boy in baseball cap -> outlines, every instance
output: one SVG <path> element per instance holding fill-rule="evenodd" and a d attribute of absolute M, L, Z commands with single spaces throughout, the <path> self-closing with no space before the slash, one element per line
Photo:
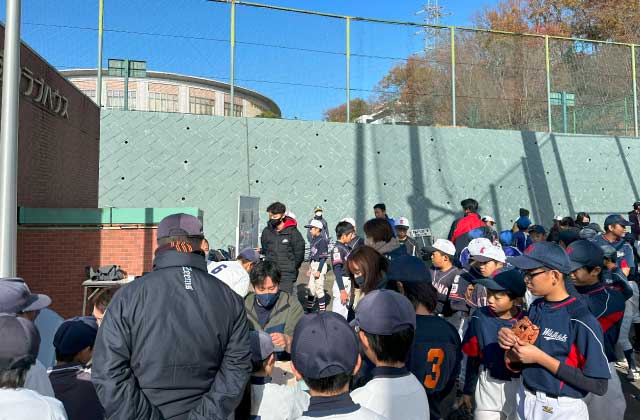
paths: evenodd
<path fill-rule="evenodd" d="M 613 246 L 617 252 L 617 262 L 618 266 L 628 278 L 631 271 L 635 266 L 634 251 L 630 244 L 626 242 L 625 238 L 626 234 L 626 228 L 632 224 L 618 214 L 612 214 L 605 219 L 604 226 L 605 234 L 597 235 L 592 239 L 598 246 L 609 245 Z"/>
<path fill-rule="evenodd" d="M 367 294 L 357 306 L 353 322 L 365 356 L 376 365 L 372 372 L 372 378 L 364 387 L 353 390 L 351 394 L 354 401 L 384 417 L 391 419 L 422 420 L 429 418 L 429 404 L 423 386 L 412 373 L 406 369 L 405 362 L 412 346 L 415 333 L 416 319 L 415 311 L 410 301 L 399 293 L 389 290 L 377 290 Z"/>
<path fill-rule="evenodd" d="M 252 375 L 250 379 L 248 396 L 246 392 L 236 412 L 236 418 L 257 418 L 265 420 L 292 419 L 298 419 L 309 405 L 309 396 L 298 387 L 291 387 L 284 385 L 277 385 L 272 383 L 272 374 L 276 360 L 274 347 L 270 335 L 264 332 L 250 331 L 250 343 L 252 355 Z"/>
<path fill-rule="evenodd" d="M 534 344 L 525 343 L 518 339 L 511 328 L 502 328 L 499 333 L 499 343 L 502 348 L 509 351 L 510 360 L 525 364 L 522 373 L 522 384 L 518 392 L 518 418 L 523 419 L 580 419 L 589 417 L 584 398 L 590 393 L 605 394 L 610 376 L 608 362 L 602 346 L 603 334 L 599 324 L 582 300 L 570 295 L 566 288 L 564 276 L 571 272 L 570 260 L 565 252 L 559 245 L 549 242 L 539 242 L 528 247 L 522 256 L 508 258 L 509 263 L 525 272 L 525 283 L 532 294 L 543 297 L 533 302 L 528 311 L 528 317 L 539 329 L 539 334 Z"/>
<path fill-rule="evenodd" d="M 449 302 L 449 293 L 453 284 L 454 278 L 459 274 L 459 270 L 454 266 L 454 258 L 456 251 L 453 243 L 445 239 L 438 239 L 430 246 L 426 247 L 427 252 L 431 254 L 431 260 L 430 275 L 432 283 L 438 292 L 438 301 L 436 309 L 436 313 L 446 316 L 450 316 L 454 313 Z"/>
<path fill-rule="evenodd" d="M 64 408 L 61 402 L 53 398 L 45 396 L 25 387 L 25 380 L 27 373 L 35 363 L 40 343 L 40 337 L 35 327 L 31 321 L 11 314 L 3 313 L 0 317 L 0 368 L 3 383 L 0 389 L 0 418 L 15 420 L 67 420 Z"/>
<path fill-rule="evenodd" d="M 311 237 L 309 254 L 310 266 L 307 274 L 309 277 L 307 288 L 307 296 L 305 308 L 308 312 L 312 312 L 316 299 L 318 303 L 318 311 L 326 311 L 326 302 L 324 289 L 325 285 L 325 278 L 328 266 L 327 261 L 329 256 L 328 251 L 328 240 L 323 233 L 324 226 L 321 221 L 314 219 L 305 227 L 309 229 Z"/>
<path fill-rule="evenodd" d="M 586 298 L 589 308 L 600 324 L 604 337 L 604 349 L 609 365 L 611 376 L 606 394 L 602 396 L 590 394 L 586 400 L 590 418 L 608 419 L 623 418 L 626 405 L 621 386 L 614 364 L 617 360 L 615 347 L 619 337 L 622 320 L 625 308 L 625 299 L 621 293 L 611 288 L 607 288 L 602 279 L 604 256 L 602 249 L 592 242 L 585 240 L 579 240 L 571 244 L 567 249 L 571 267 L 571 277 L 578 292 Z"/>
<path fill-rule="evenodd" d="M 98 419 L 104 417 L 104 411 L 98 399 L 95 388 L 91 382 L 91 373 L 87 366 L 92 357 L 98 327 L 96 321 L 93 317 L 76 317 L 63 322 L 56 332 L 53 342 L 56 354 L 56 366 L 50 371 L 49 376 L 57 399 L 63 403 L 68 416 L 69 420 L 79 420 L 87 418 L 94 418 Z"/>
<path fill-rule="evenodd" d="M 260 261 L 260 255 L 254 248 L 244 248 L 238 255 L 235 261 L 207 261 L 207 268 L 208 272 L 227 285 L 235 292 L 243 298 L 248 294 L 250 283 L 250 273 L 255 265 Z"/>
<path fill-rule="evenodd" d="M 311 397 L 308 409 L 300 419 L 309 420 L 321 418 L 364 420 L 384 420 L 384 418 L 354 402 L 349 393 L 349 382 L 360 367 L 361 361 L 355 335 L 346 320 L 339 315 L 329 312 L 321 312 L 302 316 L 295 329 L 292 346 L 292 371 L 298 380 L 304 380 L 309 389 Z"/>
<path fill-rule="evenodd" d="M 520 376 L 507 368 L 504 360 L 505 352 L 498 347 L 498 332 L 503 327 L 512 328 L 522 316 L 520 302 L 526 291 L 523 273 L 516 269 L 502 269 L 490 277 L 477 280 L 487 291 L 487 305 L 476 310 L 471 317 L 462 345 L 463 352 L 467 355 L 462 402 L 470 411 L 473 407 L 472 396 L 475 401 L 475 418 L 481 419 L 490 418 L 515 418 L 515 401 L 519 382 L 514 379 Z"/>
<path fill-rule="evenodd" d="M 405 217 L 401 217 L 395 220 L 395 225 L 398 239 L 401 245 L 405 245 L 407 250 L 407 254 L 413 256 L 417 256 L 418 250 L 418 245 L 415 239 L 408 236 L 408 231 L 410 227 L 409 220 Z"/>
<path fill-rule="evenodd" d="M 471 242 L 468 248 L 470 257 L 471 265 L 475 268 L 482 278 L 488 278 L 505 266 L 506 256 L 501 246 L 490 243 L 486 240 L 480 241 L 485 238 L 480 238 Z M 478 277 L 469 277 L 473 290 L 468 301 L 469 305 L 473 308 L 483 307 L 487 305 L 487 292 L 483 284 L 478 282 Z"/>

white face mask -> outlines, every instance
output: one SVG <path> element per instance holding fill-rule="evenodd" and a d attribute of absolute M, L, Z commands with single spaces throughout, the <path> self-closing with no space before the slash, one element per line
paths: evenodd
<path fill-rule="evenodd" d="M 315 212 L 315 216 L 320 217 L 322 216 L 322 212 Z"/>

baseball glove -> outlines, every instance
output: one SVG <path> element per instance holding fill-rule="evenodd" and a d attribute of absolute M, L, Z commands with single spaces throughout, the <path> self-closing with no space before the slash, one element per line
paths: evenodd
<path fill-rule="evenodd" d="M 526 316 L 525 316 L 517 322 L 512 329 L 515 334 L 521 341 L 529 343 L 534 344 L 540 332 L 540 328 L 532 323 L 530 319 Z"/>

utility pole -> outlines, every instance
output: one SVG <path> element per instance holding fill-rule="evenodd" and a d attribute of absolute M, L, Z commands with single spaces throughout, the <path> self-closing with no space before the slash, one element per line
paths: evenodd
<path fill-rule="evenodd" d="M 427 2 L 422 9 L 416 12 L 415 15 L 424 14 L 424 21 L 426 25 L 431 25 L 440 26 L 442 17 L 448 16 L 452 13 L 444 13 L 444 6 L 440 6 L 439 0 L 427 0 Z M 424 52 L 436 50 L 438 40 L 437 40 L 439 29 L 434 27 L 427 26 L 416 34 L 424 33 Z"/>

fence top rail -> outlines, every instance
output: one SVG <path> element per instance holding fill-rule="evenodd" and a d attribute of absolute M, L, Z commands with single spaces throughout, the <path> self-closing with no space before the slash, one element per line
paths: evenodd
<path fill-rule="evenodd" d="M 603 40 L 596 40 L 581 38 L 566 37 L 562 36 L 530 33 L 522 33 L 484 28 L 478 28 L 458 26 L 435 25 L 417 22 L 389 20 L 376 18 L 343 15 L 279 6 L 265 4 L 239 0 L 207 0 L 211 2 L 222 3 L 234 3 L 238 5 L 275 10 L 333 18 L 338 19 L 349 19 L 353 21 L 358 21 L 389 24 L 410 26 L 439 29 L 452 29 L 508 35 L 554 39 L 578 42 L 584 42 L 632 47 L 638 46 L 640 44 L 627 43 Z"/>

